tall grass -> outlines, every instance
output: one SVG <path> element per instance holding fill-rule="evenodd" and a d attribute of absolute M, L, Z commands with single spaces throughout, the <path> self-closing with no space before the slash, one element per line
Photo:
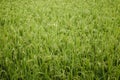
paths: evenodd
<path fill-rule="evenodd" d="M 0 0 L 0 80 L 120 80 L 120 0 Z"/>

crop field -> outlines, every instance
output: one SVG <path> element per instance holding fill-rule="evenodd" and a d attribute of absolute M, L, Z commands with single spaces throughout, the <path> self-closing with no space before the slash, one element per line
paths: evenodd
<path fill-rule="evenodd" d="M 0 0 L 0 80 L 120 80 L 120 0 Z"/>

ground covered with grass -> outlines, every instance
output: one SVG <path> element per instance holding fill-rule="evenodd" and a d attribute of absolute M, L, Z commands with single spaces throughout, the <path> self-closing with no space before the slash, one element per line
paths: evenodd
<path fill-rule="evenodd" d="M 0 80 L 120 80 L 120 0 L 0 0 Z"/>

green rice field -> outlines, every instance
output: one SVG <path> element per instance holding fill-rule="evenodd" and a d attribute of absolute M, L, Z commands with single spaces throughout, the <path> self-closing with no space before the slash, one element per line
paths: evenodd
<path fill-rule="evenodd" d="M 120 80 L 120 0 L 0 0 L 0 80 Z"/>

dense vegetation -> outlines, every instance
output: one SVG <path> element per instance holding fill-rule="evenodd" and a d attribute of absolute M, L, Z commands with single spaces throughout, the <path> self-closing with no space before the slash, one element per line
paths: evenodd
<path fill-rule="evenodd" d="M 0 0 L 0 80 L 120 80 L 120 0 Z"/>

